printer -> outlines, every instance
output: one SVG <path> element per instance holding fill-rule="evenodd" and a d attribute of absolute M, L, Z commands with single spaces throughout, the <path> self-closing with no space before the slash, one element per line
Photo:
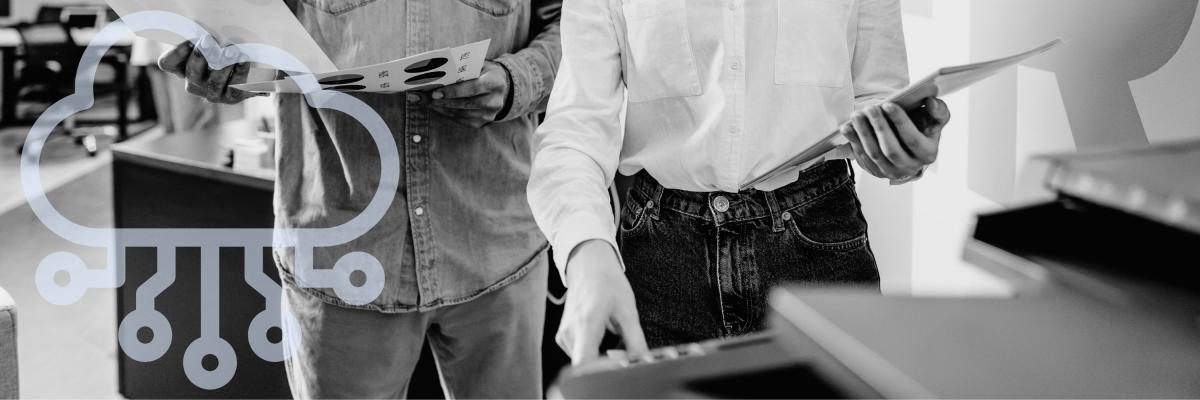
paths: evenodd
<path fill-rule="evenodd" d="M 783 287 L 770 294 L 769 331 L 757 335 L 657 349 L 646 355 L 611 357 L 596 363 L 564 370 L 549 395 L 570 398 L 1200 398 L 1200 140 L 1128 150 L 1068 154 L 1040 158 L 1048 166 L 1045 184 L 1057 196 L 1051 201 L 980 216 L 963 252 L 965 260 L 1009 282 L 1016 292 L 1013 297 L 968 299 L 881 297 L 876 291 L 844 288 Z"/>

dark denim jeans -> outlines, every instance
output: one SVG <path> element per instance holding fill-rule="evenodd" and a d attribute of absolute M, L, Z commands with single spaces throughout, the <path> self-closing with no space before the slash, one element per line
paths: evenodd
<path fill-rule="evenodd" d="M 855 189 L 853 170 L 845 159 L 827 162 L 803 172 L 797 182 L 772 192 L 751 191 L 738 194 L 720 193 L 699 193 L 665 189 L 644 171 L 636 177 L 623 208 L 618 240 L 636 300 L 641 322 L 649 344 L 654 347 L 748 334 L 763 329 L 768 290 L 782 283 L 797 283 L 817 285 L 849 284 L 879 288 L 879 273 L 867 238 L 867 227 Z"/>

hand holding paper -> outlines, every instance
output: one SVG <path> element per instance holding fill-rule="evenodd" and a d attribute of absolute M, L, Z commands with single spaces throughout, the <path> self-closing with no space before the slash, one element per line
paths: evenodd
<path fill-rule="evenodd" d="M 892 103 L 907 111 L 914 111 L 923 106 L 926 99 L 951 94 L 982 81 L 1035 56 L 1048 52 L 1063 44 L 1063 40 L 1056 40 L 1024 53 L 990 61 L 960 66 L 943 68 L 902 90 L 893 94 L 886 99 L 884 103 Z M 740 186 L 740 190 L 749 190 L 780 175 L 810 166 L 819 161 L 828 153 L 849 142 L 848 138 L 843 136 L 843 132 L 839 130 L 830 134 L 798 155 L 759 178 Z"/>
<path fill-rule="evenodd" d="M 455 121 L 471 127 L 478 128 L 504 117 L 507 112 L 507 107 L 511 106 L 512 96 L 511 80 L 506 69 L 496 62 L 486 62 L 478 79 L 461 82 L 434 90 L 429 93 L 409 93 L 409 102 L 425 104 L 434 112 L 451 117 Z"/>
<path fill-rule="evenodd" d="M 232 64 L 219 70 L 211 70 L 204 53 L 219 54 L 227 59 L 225 61 L 236 60 L 237 54 L 231 54 L 232 48 L 221 49 L 212 37 L 202 37 L 194 46 L 191 41 L 184 42 L 171 51 L 163 55 L 159 60 L 159 66 L 163 71 L 182 78 L 186 81 L 186 89 L 188 93 L 205 99 L 212 103 L 223 104 L 236 104 L 258 95 L 229 87 L 233 84 L 245 82 L 250 70 L 249 64 L 243 63 Z M 217 64 L 228 64 L 228 62 L 217 62 Z"/>
<path fill-rule="evenodd" d="M 913 118 L 899 105 L 889 102 L 869 107 L 855 113 L 848 124 L 843 125 L 841 133 L 849 142 L 858 164 L 864 169 L 876 177 L 899 181 L 916 177 L 927 167 L 936 161 L 940 144 L 942 128 L 949 122 L 951 115 L 948 107 L 941 99 L 931 97 L 926 100 L 919 118 Z"/>

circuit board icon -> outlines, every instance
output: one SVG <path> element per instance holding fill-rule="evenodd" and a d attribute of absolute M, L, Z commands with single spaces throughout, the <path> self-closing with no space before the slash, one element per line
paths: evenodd
<path fill-rule="evenodd" d="M 51 304 L 66 305 L 77 303 L 90 289 L 117 288 L 125 284 L 125 248 L 146 247 L 157 249 L 157 268 L 152 277 L 135 289 L 135 308 L 118 325 L 118 344 L 129 357 L 140 362 L 152 362 L 164 356 L 173 341 L 171 322 L 155 306 L 155 299 L 174 283 L 176 275 L 176 248 L 200 248 L 200 335 L 186 347 L 182 366 L 188 379 L 198 387 L 211 390 L 222 387 L 232 379 L 237 369 L 237 357 L 231 344 L 220 336 L 219 283 L 219 250 L 224 247 L 245 249 L 244 279 L 268 304 L 252 321 L 246 334 L 254 354 L 266 361 L 277 362 L 286 359 L 283 343 L 271 343 L 267 331 L 296 323 L 280 309 L 281 287 L 264 272 L 262 254 L 265 249 L 288 249 L 294 252 L 293 272 L 300 287 L 330 289 L 343 301 L 354 306 L 370 303 L 383 291 L 384 271 L 381 262 L 369 253 L 351 252 L 343 255 L 331 266 L 313 264 L 313 248 L 340 246 L 365 234 L 382 219 L 398 190 L 400 174 L 398 148 L 386 123 L 370 106 L 347 94 L 323 89 L 303 63 L 289 53 L 263 44 L 237 44 L 224 48 L 200 48 L 211 68 L 220 69 L 243 61 L 270 66 L 288 73 L 301 86 L 308 105 L 338 111 L 356 119 L 376 142 L 381 162 L 378 189 L 362 212 L 346 223 L 331 228 L 219 229 L 100 228 L 77 225 L 60 213 L 48 200 L 41 180 L 39 167 L 44 144 L 56 126 L 71 116 L 94 106 L 93 84 L 100 59 L 116 42 L 133 33 L 150 30 L 171 32 L 194 43 L 210 35 L 196 22 L 172 12 L 144 11 L 127 15 L 103 28 L 88 45 L 77 71 L 75 93 L 53 104 L 39 117 L 28 134 L 20 164 L 22 189 L 32 210 L 42 223 L 55 234 L 77 245 L 107 249 L 106 266 L 89 266 L 75 253 L 59 252 L 48 255 L 38 264 L 35 276 L 38 292 Z M 201 360 L 213 356 L 217 361 L 216 368 L 204 368 Z M 139 332 L 149 331 L 148 337 L 139 338 Z M 56 282 L 56 276 L 68 278 L 62 283 Z"/>

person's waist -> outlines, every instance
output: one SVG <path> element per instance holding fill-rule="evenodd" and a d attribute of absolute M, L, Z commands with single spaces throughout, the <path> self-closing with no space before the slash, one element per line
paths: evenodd
<path fill-rule="evenodd" d="M 710 215 L 712 211 L 731 214 L 732 216 L 749 218 L 767 215 L 774 207 L 776 212 L 795 208 L 811 201 L 845 184 L 853 184 L 853 177 L 851 167 L 848 161 L 843 158 L 823 162 L 801 172 L 795 181 L 772 191 L 751 190 L 738 193 L 712 192 L 695 192 L 665 188 L 645 170 L 636 174 L 627 200 L 645 206 L 652 202 L 658 207 L 698 216 Z"/>

